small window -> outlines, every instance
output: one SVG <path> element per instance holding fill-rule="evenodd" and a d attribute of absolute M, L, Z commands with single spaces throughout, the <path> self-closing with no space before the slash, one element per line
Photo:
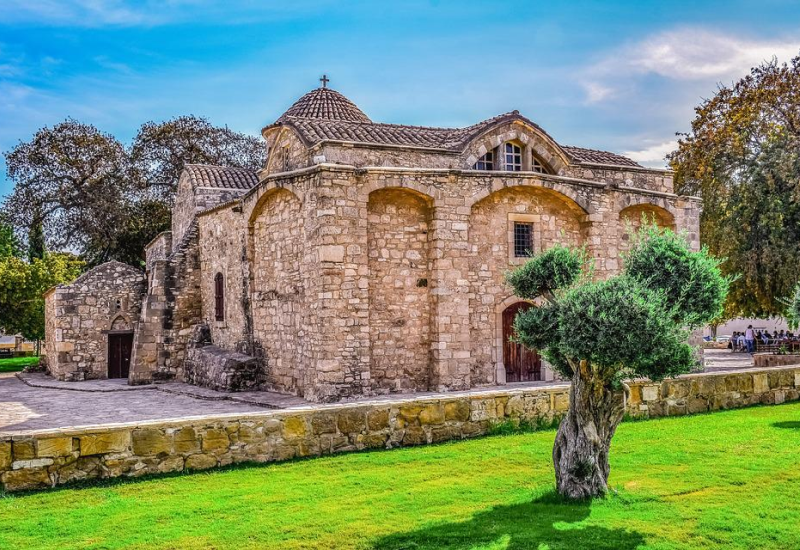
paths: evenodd
<path fill-rule="evenodd" d="M 214 280 L 215 292 L 215 317 L 216 321 L 224 321 L 224 279 L 222 273 L 217 273 Z"/>
<path fill-rule="evenodd" d="M 283 146 L 282 151 L 283 171 L 289 171 L 289 147 L 284 147 Z"/>
<path fill-rule="evenodd" d="M 474 166 L 474 169 L 479 170 L 494 170 L 494 151 L 490 151 L 480 157 Z"/>
<path fill-rule="evenodd" d="M 514 257 L 527 257 L 532 255 L 533 249 L 533 224 L 524 222 L 514 222 Z"/>
<path fill-rule="evenodd" d="M 532 156 L 532 170 L 533 172 L 542 173 L 547 173 L 547 171 L 542 163 L 534 156 L 533 158 Z"/>
<path fill-rule="evenodd" d="M 505 143 L 504 148 L 504 170 L 509 171 L 522 171 L 522 154 L 521 147 L 513 143 Z"/>

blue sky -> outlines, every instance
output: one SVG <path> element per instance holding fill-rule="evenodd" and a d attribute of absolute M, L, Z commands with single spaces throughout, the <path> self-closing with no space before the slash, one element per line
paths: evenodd
<path fill-rule="evenodd" d="M 209 118 L 213 123 L 253 134 L 280 115 L 301 94 L 319 85 L 318 76 L 327 72 L 333 87 L 353 100 L 375 121 L 440 126 L 464 126 L 515 108 L 538 123 L 561 143 L 623 152 L 648 165 L 663 166 L 662 157 L 672 146 L 675 132 L 687 130 L 698 101 L 713 94 L 718 82 L 728 83 L 746 73 L 749 67 L 775 55 L 782 61 L 800 53 L 800 1 L 667 1 L 523 2 L 417 1 L 397 2 L 143 0 L 0 0 L 0 150 L 6 151 L 38 129 L 70 117 L 90 123 L 128 143 L 141 123 L 191 113 Z M 0 196 L 12 186 L 0 176 Z"/>

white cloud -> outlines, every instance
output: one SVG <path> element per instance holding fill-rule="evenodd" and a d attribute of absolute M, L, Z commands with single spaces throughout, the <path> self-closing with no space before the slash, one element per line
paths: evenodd
<path fill-rule="evenodd" d="M 756 39 L 724 34 L 699 28 L 683 28 L 659 33 L 637 42 L 628 44 L 609 53 L 585 72 L 589 77 L 582 82 L 589 103 L 602 101 L 615 96 L 620 83 L 626 83 L 648 75 L 657 75 L 671 80 L 715 83 L 736 80 L 748 74 L 751 68 L 774 57 L 781 61 L 786 61 L 800 53 L 800 39 L 796 37 L 781 39 Z"/>
<path fill-rule="evenodd" d="M 672 140 L 655 144 L 640 150 L 626 151 L 621 154 L 645 166 L 663 168 L 667 164 L 665 158 L 667 154 L 677 149 L 677 140 Z"/>
<path fill-rule="evenodd" d="M 197 4 L 204 0 L 149 0 L 134 2 L 127 0 L 1 0 L 0 5 L 0 22 L 33 22 L 52 25 L 67 25 L 87 27 L 150 25 L 155 25 L 167 22 L 176 10 L 187 4 Z"/>

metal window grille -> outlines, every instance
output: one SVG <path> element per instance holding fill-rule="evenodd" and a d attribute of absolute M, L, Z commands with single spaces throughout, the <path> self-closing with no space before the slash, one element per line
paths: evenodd
<path fill-rule="evenodd" d="M 526 257 L 531 255 L 533 250 L 533 227 L 532 223 L 516 222 L 514 224 L 514 257 Z"/>

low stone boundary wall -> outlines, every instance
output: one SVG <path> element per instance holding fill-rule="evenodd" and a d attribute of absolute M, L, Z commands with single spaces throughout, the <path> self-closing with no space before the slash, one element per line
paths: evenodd
<path fill-rule="evenodd" d="M 781 355 L 770 353 L 758 353 L 753 355 L 754 363 L 755 368 L 763 368 L 780 366 L 795 365 L 800 366 L 800 355 L 796 354 L 791 354 Z"/>
<path fill-rule="evenodd" d="M 236 414 L 82 428 L 24 432 L 0 435 L 0 479 L 6 491 L 45 488 L 78 480 L 204 469 L 241 462 L 267 462 L 359 450 L 427 444 L 478 436 L 487 433 L 495 422 L 548 424 L 561 417 L 568 407 L 568 385 L 431 395 L 416 398 L 318 406 L 240 415 Z M 655 417 L 686 414 L 746 406 L 761 403 L 779 403 L 800 398 L 800 366 L 692 375 L 659 383 L 632 381 L 627 413 L 633 416 Z"/>

